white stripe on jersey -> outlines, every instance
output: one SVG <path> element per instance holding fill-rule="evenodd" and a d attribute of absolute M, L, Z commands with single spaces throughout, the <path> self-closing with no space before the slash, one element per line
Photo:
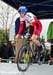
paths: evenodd
<path fill-rule="evenodd" d="M 35 21 L 34 17 L 35 15 L 29 12 L 27 13 L 26 14 L 24 18 L 21 18 L 20 16 L 20 21 L 25 21 L 26 23 L 26 27 L 29 27 L 27 26 L 32 25 L 32 22 Z"/>

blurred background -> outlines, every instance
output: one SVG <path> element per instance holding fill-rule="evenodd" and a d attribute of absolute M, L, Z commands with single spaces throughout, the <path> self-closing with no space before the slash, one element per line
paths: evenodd
<path fill-rule="evenodd" d="M 0 57 L 2 57 L 4 59 L 9 59 L 11 57 L 15 57 L 15 38 L 14 40 L 15 32 L 15 21 L 19 16 L 19 14 L 17 10 L 21 3 L 21 5 L 26 5 L 30 11 L 36 15 L 40 20 L 43 26 L 42 32 L 40 36 L 41 39 L 44 39 L 45 43 L 47 43 L 47 33 L 50 22 L 53 21 L 53 0 L 42 0 L 44 1 L 40 0 L 36 0 L 38 1 L 32 0 L 34 1 L 31 0 L 31 4 L 28 0 L 25 1 L 21 0 L 0 0 Z M 46 46 L 48 49 L 49 47 L 49 49 L 46 50 L 49 50 L 48 55 L 49 53 L 50 55 L 49 51 L 50 52 L 50 49 L 49 46 L 50 47 L 50 44 L 46 44 Z"/>

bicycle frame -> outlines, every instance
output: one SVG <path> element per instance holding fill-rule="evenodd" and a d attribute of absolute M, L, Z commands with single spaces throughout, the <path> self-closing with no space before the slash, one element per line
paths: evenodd
<path fill-rule="evenodd" d="M 30 64 L 34 62 L 30 60 L 32 58 L 33 59 L 34 54 L 35 56 L 35 47 L 36 45 L 36 50 L 37 52 L 36 53 L 35 59 L 37 60 L 37 62 L 39 65 L 44 63 L 44 59 L 43 62 L 40 62 L 40 58 L 39 55 L 37 53 L 38 52 L 36 44 L 35 46 L 33 43 L 34 46 L 33 50 L 31 49 L 30 42 L 31 41 L 30 38 L 32 36 L 29 36 L 26 40 L 25 44 L 23 45 L 19 51 L 18 58 L 17 66 L 18 66 L 19 71 L 26 71 L 28 69 L 29 65 Z M 27 63 L 27 67 L 24 69 L 21 68 L 21 66 L 19 66 L 19 61 L 22 60 L 22 56 L 24 55 L 22 55 L 25 51 L 26 49 L 28 53 L 29 51 L 29 53 L 31 57 L 30 59 L 29 57 L 29 63 Z M 38 55 L 38 57 L 36 58 L 37 54 Z M 44 45 L 44 43 L 42 44 Z M 46 46 L 44 46 L 44 47 L 45 47 Z M 21 53 L 21 54 L 20 55 L 20 53 Z M 44 54 L 45 56 L 45 53 Z M 45 60 L 45 57 L 44 58 Z"/>

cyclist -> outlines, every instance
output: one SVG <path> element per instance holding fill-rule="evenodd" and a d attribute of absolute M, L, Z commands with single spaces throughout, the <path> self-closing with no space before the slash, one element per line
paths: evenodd
<path fill-rule="evenodd" d="M 35 43 L 36 45 L 39 46 L 40 49 L 42 49 L 42 47 L 39 41 L 37 39 L 38 38 L 42 30 L 42 25 L 39 19 L 37 19 L 37 17 L 33 14 L 31 12 L 27 12 L 28 10 L 27 7 L 24 6 L 21 6 L 18 8 L 18 11 L 20 15 L 20 17 L 19 17 L 19 24 L 18 21 L 15 22 L 15 24 L 17 24 L 18 25 L 18 30 L 15 37 L 18 40 L 18 39 L 21 35 L 24 35 L 22 34 L 26 29 L 31 27 L 30 31 L 29 32 L 32 33 L 31 39 L 32 41 L 30 42 L 30 45 L 32 45 L 32 42 Z M 18 49 L 19 46 L 21 46 L 21 45 L 18 45 L 17 48 Z M 16 50 L 18 55 L 18 50 Z M 21 40 L 20 40 L 20 43 L 21 43 Z M 17 27 L 16 28 L 17 28 Z M 16 29 L 15 29 L 16 30 Z M 23 42 L 22 42 L 23 43 Z M 19 44 L 19 43 L 18 44 Z"/>

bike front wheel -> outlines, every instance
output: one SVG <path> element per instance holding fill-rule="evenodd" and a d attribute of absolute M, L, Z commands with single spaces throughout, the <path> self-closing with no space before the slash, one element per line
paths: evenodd
<path fill-rule="evenodd" d="M 19 50 L 17 62 L 17 66 L 20 72 L 21 71 L 26 71 L 28 68 L 30 64 L 30 59 L 32 56 L 32 52 L 29 46 L 24 46 L 26 45 L 22 46 L 23 47 Z"/>

